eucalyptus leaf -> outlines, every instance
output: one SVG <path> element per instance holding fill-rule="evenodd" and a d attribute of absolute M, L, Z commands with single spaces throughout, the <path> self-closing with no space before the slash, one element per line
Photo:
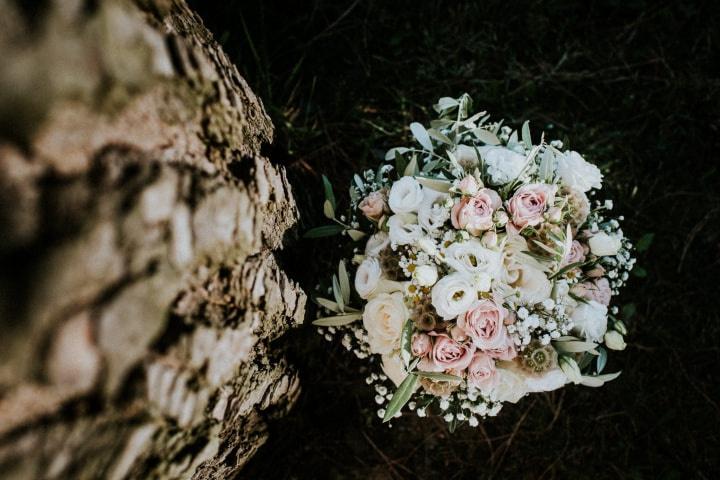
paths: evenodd
<path fill-rule="evenodd" d="M 641 253 L 647 251 L 650 247 L 654 239 L 655 233 L 647 233 L 642 236 L 638 241 L 636 245 L 636 250 Z"/>
<path fill-rule="evenodd" d="M 423 148 L 431 152 L 433 151 L 432 143 L 429 135 L 427 131 L 423 125 L 417 122 L 410 123 L 410 129 L 413 135 Z"/>
<path fill-rule="evenodd" d="M 332 204 L 329 200 L 325 200 L 323 208 L 324 214 L 328 219 L 334 219 L 335 217 L 335 213 L 334 208 Z"/>
<path fill-rule="evenodd" d="M 622 371 L 611 374 L 607 374 L 592 376 L 582 376 L 581 384 L 585 386 L 592 387 L 599 387 L 612 380 L 616 379 L 621 373 Z"/>
<path fill-rule="evenodd" d="M 356 321 L 362 318 L 362 313 L 353 313 L 349 314 L 339 315 L 321 318 L 313 321 L 312 324 L 316 326 L 342 326 L 347 325 Z"/>
<path fill-rule="evenodd" d="M 325 193 L 325 197 L 331 204 L 334 211 L 337 207 L 335 197 L 333 191 L 332 185 L 329 180 L 325 175 L 322 175 L 323 184 Z"/>
<path fill-rule="evenodd" d="M 430 372 L 416 371 L 415 374 L 421 377 L 427 378 L 438 381 L 458 382 L 462 381 L 461 377 L 456 376 L 439 372 Z"/>
<path fill-rule="evenodd" d="M 443 134 L 439 131 L 431 128 L 432 129 L 427 130 L 428 135 L 438 141 L 442 143 L 444 143 L 448 145 L 453 145 L 453 143 L 447 136 Z"/>
<path fill-rule="evenodd" d="M 343 231 L 344 227 L 340 225 L 332 224 L 313 228 L 307 231 L 303 236 L 305 238 L 317 238 L 336 235 Z"/>
<path fill-rule="evenodd" d="M 596 360 L 596 371 L 598 374 L 602 373 L 607 362 L 607 350 L 601 346 L 598 346 L 597 349 L 599 353 Z"/>
<path fill-rule="evenodd" d="M 532 144 L 532 143 L 529 126 L 529 121 L 525 121 L 522 126 L 522 140 L 524 144 L 527 149 L 531 149 L 533 145 Z"/>
<path fill-rule="evenodd" d="M 406 176 L 413 176 L 417 173 L 418 169 L 418 165 L 417 158 L 414 154 L 411 160 L 408 164 L 403 173 L 405 177 Z"/>
<path fill-rule="evenodd" d="M 549 183 L 553 181 L 555 169 L 555 155 L 552 150 L 553 149 L 546 148 L 542 154 L 539 169 L 538 175 L 544 180 Z"/>
<path fill-rule="evenodd" d="M 396 158 L 398 154 L 402 155 L 411 149 L 404 147 L 395 147 L 388 150 L 385 155 L 385 159 L 386 161 L 391 160 Z"/>
<path fill-rule="evenodd" d="M 345 304 L 348 304 L 350 300 L 351 291 L 349 275 L 348 275 L 344 260 L 340 260 L 338 268 L 338 276 L 342 297 Z"/>
<path fill-rule="evenodd" d="M 443 193 L 447 193 L 452 185 L 452 184 L 449 180 L 441 179 L 428 178 L 428 177 L 415 176 L 415 179 L 424 187 Z"/>
<path fill-rule="evenodd" d="M 341 311 L 338 304 L 337 303 L 327 299 L 320 297 L 316 297 L 315 302 L 322 307 L 326 308 L 328 310 L 338 313 L 342 312 Z"/>
<path fill-rule="evenodd" d="M 557 341 L 553 342 L 554 347 L 561 353 L 578 353 L 592 351 L 598 345 L 593 342 L 584 341 L 578 340 L 572 340 L 570 341 Z"/>
<path fill-rule="evenodd" d="M 393 418 L 405 405 L 411 397 L 417 385 L 418 377 L 411 373 L 406 377 L 394 393 L 387 406 L 385 414 L 383 418 L 383 423 L 387 422 Z"/>
<path fill-rule="evenodd" d="M 487 145 L 495 146 L 501 143 L 498 137 L 494 133 L 482 128 L 478 128 L 473 131 L 473 133 L 477 139 L 481 141 Z"/>
<path fill-rule="evenodd" d="M 339 284 L 337 275 L 333 275 L 332 280 L 332 287 L 335 300 L 338 306 L 340 311 L 344 311 L 345 304 Z"/>
<path fill-rule="evenodd" d="M 353 241 L 357 241 L 361 239 L 366 235 L 364 232 L 354 229 L 350 229 L 346 231 Z"/>

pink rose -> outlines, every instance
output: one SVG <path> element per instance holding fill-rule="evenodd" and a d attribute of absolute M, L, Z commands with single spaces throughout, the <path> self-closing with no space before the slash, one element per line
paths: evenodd
<path fill-rule="evenodd" d="M 412 344 L 411 346 L 412 354 L 417 357 L 425 357 L 431 352 L 432 348 L 432 341 L 429 335 L 422 333 L 415 333 L 412 338 Z"/>
<path fill-rule="evenodd" d="M 485 392 L 489 391 L 495 384 L 497 380 L 495 362 L 490 356 L 480 352 L 476 352 L 467 370 L 467 378 L 468 384 L 477 388 Z"/>
<path fill-rule="evenodd" d="M 522 229 L 526 226 L 535 226 L 539 224 L 543 221 L 543 216 L 548 206 L 554 202 L 554 198 L 557 188 L 556 186 L 541 184 L 529 184 L 523 186 L 518 189 L 508 203 L 508 210 L 512 218 L 512 223 L 517 227 Z"/>
<path fill-rule="evenodd" d="M 598 278 L 604 276 L 606 272 L 604 267 L 600 264 L 596 264 L 592 269 L 586 272 L 586 276 L 593 278 Z"/>
<path fill-rule="evenodd" d="M 476 195 L 480 187 L 476 179 L 472 176 L 468 175 L 459 182 L 458 187 L 463 194 L 468 195 Z"/>
<path fill-rule="evenodd" d="M 605 306 L 609 305 L 612 294 L 608 279 L 606 278 L 600 278 L 593 281 L 580 283 L 573 286 L 571 290 L 573 294 L 590 301 L 595 301 Z"/>
<path fill-rule="evenodd" d="M 463 370 L 469 365 L 476 350 L 475 346 L 470 342 L 459 342 L 451 338 L 446 334 L 437 334 L 432 353 L 432 357 L 433 363 L 444 370 L 454 369 Z"/>
<path fill-rule="evenodd" d="M 498 360 L 508 361 L 513 360 L 517 355 L 517 351 L 513 339 L 506 335 L 505 339 L 505 343 L 501 345 L 496 348 L 490 349 L 484 351 L 487 355 Z"/>
<path fill-rule="evenodd" d="M 464 197 L 457 203 L 453 207 L 451 213 L 451 221 L 453 226 L 457 229 L 465 229 L 470 233 L 477 236 L 483 231 L 493 228 L 493 213 L 501 204 L 501 200 L 498 194 L 491 189 L 483 188 L 473 195 Z"/>
<path fill-rule="evenodd" d="M 506 332 L 504 324 L 504 319 L 507 315 L 506 309 L 497 305 L 494 301 L 488 300 L 481 300 L 474 305 L 471 309 L 458 317 L 457 324 L 473 341 L 476 347 L 482 350 L 497 348 L 505 344 Z"/>
<path fill-rule="evenodd" d="M 567 254 L 563 262 L 563 266 L 564 266 L 579 262 L 585 262 L 585 250 L 582 244 L 576 240 L 573 240 L 570 250 Z"/>
<path fill-rule="evenodd" d="M 363 214 L 370 219 L 377 220 L 381 217 L 383 213 L 387 211 L 387 204 L 385 194 L 383 191 L 373 191 L 360 202 L 359 207 Z"/>

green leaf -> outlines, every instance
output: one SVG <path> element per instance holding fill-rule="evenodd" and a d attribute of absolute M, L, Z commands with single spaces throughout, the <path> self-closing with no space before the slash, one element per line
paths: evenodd
<path fill-rule="evenodd" d="M 550 279 L 560 276 L 576 268 L 583 266 L 586 262 L 582 261 L 578 261 L 580 262 L 575 262 L 568 265 L 562 268 L 548 277 Z"/>
<path fill-rule="evenodd" d="M 654 239 L 655 233 L 647 233 L 640 238 L 636 245 L 636 250 L 641 253 L 647 251 L 650 247 Z"/>
<path fill-rule="evenodd" d="M 419 371 L 415 372 L 412 372 L 421 377 L 427 378 L 438 381 L 457 382 L 462 381 L 461 377 L 456 376 L 439 372 L 428 372 Z"/>
<path fill-rule="evenodd" d="M 385 155 L 385 160 L 388 161 L 397 158 L 398 154 L 402 155 L 409 151 L 410 149 L 406 147 L 395 147 L 388 150 Z"/>
<path fill-rule="evenodd" d="M 337 313 L 340 313 L 341 311 L 337 303 L 327 299 L 321 297 L 317 297 L 314 299 L 317 304 L 326 309 Z"/>
<path fill-rule="evenodd" d="M 321 318 L 313 321 L 312 324 L 316 326 L 342 326 L 347 325 L 356 321 L 362 318 L 362 313 L 353 313 L 351 314 L 339 315 Z"/>
<path fill-rule="evenodd" d="M 448 193 L 452 184 L 449 180 L 428 178 L 428 177 L 415 176 L 415 179 L 424 187 L 443 193 Z"/>
<path fill-rule="evenodd" d="M 325 199 L 329 201 L 334 211 L 337 208 L 332 186 L 328 178 L 324 175 L 322 175 L 323 182 L 325 194 Z"/>
<path fill-rule="evenodd" d="M 548 148 L 546 148 L 543 153 L 539 167 L 538 175 L 547 182 L 551 182 L 553 180 L 555 167 L 555 156 L 552 150 Z"/>
<path fill-rule="evenodd" d="M 410 123 L 410 129 L 413 135 L 423 148 L 431 152 L 433 151 L 432 143 L 429 135 L 427 131 L 423 125 L 417 122 Z"/>
<path fill-rule="evenodd" d="M 533 145 L 532 144 L 532 143 L 529 126 L 529 121 L 525 121 L 522 126 L 522 140 L 524 144 L 527 149 L 531 149 Z"/>
<path fill-rule="evenodd" d="M 414 391 L 417 384 L 418 378 L 415 374 L 410 373 L 400 385 L 393 395 L 389 402 L 383 419 L 383 423 L 387 422 L 393 418 L 397 412 L 401 410 L 410 399 Z"/>
<path fill-rule="evenodd" d="M 340 311 L 344 311 L 345 304 L 339 283 L 337 275 L 333 275 L 332 280 L 332 284 L 333 292 L 335 300 L 339 307 Z"/>
<path fill-rule="evenodd" d="M 498 137 L 493 133 L 488 130 L 482 128 L 478 128 L 473 131 L 473 133 L 477 139 L 481 141 L 487 145 L 495 146 L 501 143 Z"/>
<path fill-rule="evenodd" d="M 405 323 L 402 330 L 400 346 L 401 350 L 401 356 L 406 367 L 409 366 L 410 361 L 412 358 L 412 352 L 411 348 L 412 342 L 412 338 L 414 331 L 414 323 L 411 319 L 407 319 Z"/>
<path fill-rule="evenodd" d="M 344 230 L 344 226 L 332 224 L 334 225 L 327 225 L 314 228 L 307 231 L 303 236 L 305 238 L 317 238 L 331 236 L 338 234 Z"/>
<path fill-rule="evenodd" d="M 647 272 L 644 268 L 637 266 L 635 266 L 632 271 L 633 275 L 639 278 L 643 278 L 647 277 Z"/>
<path fill-rule="evenodd" d="M 363 232 L 358 230 L 352 229 L 346 231 L 353 241 L 357 241 L 364 237 L 366 234 Z"/>
<path fill-rule="evenodd" d="M 446 136 L 439 131 L 431 128 L 432 129 L 426 130 L 429 135 L 429 136 L 442 143 L 444 143 L 448 145 L 453 145 L 453 142 Z"/>
<path fill-rule="evenodd" d="M 578 340 L 572 340 L 568 341 L 557 341 L 553 342 L 554 347 L 561 353 L 577 353 L 589 351 L 593 350 L 598 345 L 593 342 L 590 342 Z"/>
<path fill-rule="evenodd" d="M 324 215 L 329 219 L 333 219 L 335 218 L 335 214 L 334 209 L 331 202 L 329 200 L 325 200 L 323 208 L 324 212 Z"/>
<path fill-rule="evenodd" d="M 407 161 L 404 157 L 400 152 L 396 151 L 394 156 L 395 166 L 396 171 L 398 176 L 402 176 L 407 166 Z"/>
<path fill-rule="evenodd" d="M 413 155 L 411 160 L 407 166 L 406 167 L 403 173 L 404 176 L 412 176 L 416 174 L 418 170 L 418 166 L 417 157 Z"/>
<path fill-rule="evenodd" d="M 607 350 L 601 346 L 598 346 L 597 349 L 600 353 L 597 357 L 596 364 L 596 374 L 601 374 L 607 362 Z"/>
<path fill-rule="evenodd" d="M 617 373 L 592 376 L 583 376 L 581 383 L 586 386 L 591 387 L 600 387 L 605 383 L 615 379 L 622 373 L 620 372 L 615 372 Z"/>
<path fill-rule="evenodd" d="M 350 300 L 351 289 L 349 275 L 348 275 L 344 260 L 339 261 L 338 273 L 338 277 L 342 296 L 344 304 L 348 304 Z"/>

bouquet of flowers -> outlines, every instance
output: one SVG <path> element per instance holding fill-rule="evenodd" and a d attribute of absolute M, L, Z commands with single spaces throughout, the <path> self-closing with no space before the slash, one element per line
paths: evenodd
<path fill-rule="evenodd" d="M 462 421 L 477 427 L 480 418 L 496 415 L 505 402 L 514 403 L 529 393 L 557 390 L 569 383 L 597 387 L 617 377 L 619 373 L 603 374 L 608 350 L 623 350 L 626 328 L 610 301 L 626 281 L 635 261 L 630 243 L 624 236 L 617 220 L 608 216 L 613 202 L 593 200 L 603 181 L 600 170 L 557 140 L 533 142 L 527 121 L 519 132 L 489 119 L 485 112 L 470 114 L 471 99 L 465 94 L 459 98 L 441 98 L 434 108 L 439 117 L 427 128 L 417 122 L 409 125 L 417 145 L 390 149 L 379 168 L 355 175 L 350 189 L 350 212 L 338 217 L 333 189 L 325 176 L 325 215 L 335 223 L 308 231 L 308 238 L 343 233 L 355 244 L 350 262 L 341 261 L 326 290 L 328 298 L 314 298 L 320 307 L 316 324 L 328 340 L 339 339 L 343 346 L 372 365 L 367 382 L 375 386 L 378 414 L 385 422 L 400 415 L 405 405 L 423 418 L 432 408 L 454 427 Z"/>

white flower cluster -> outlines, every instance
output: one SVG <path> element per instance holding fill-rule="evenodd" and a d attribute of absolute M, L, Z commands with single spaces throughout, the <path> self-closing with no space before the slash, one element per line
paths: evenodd
<path fill-rule="evenodd" d="M 433 132 L 416 123 L 410 127 L 421 148 L 395 148 L 385 157 L 398 162 L 397 172 L 389 164 L 354 178 L 351 219 L 366 226 L 365 249 L 355 249 L 354 295 L 348 292 L 350 281 L 343 265 L 333 281 L 333 300 L 317 299 L 330 316 L 317 320 L 328 340 L 336 332 L 342 345 L 360 358 L 378 358 L 382 371 L 367 378 L 375 386 L 378 415 L 387 421 L 399 415 L 405 403 L 422 418 L 434 405 L 447 422 L 477 425 L 479 418 L 496 415 L 504 402 L 515 403 L 526 394 L 557 389 L 571 382 L 597 387 L 616 376 L 601 373 L 606 360 L 598 355 L 600 343 L 611 349 L 624 349 L 625 327 L 615 318 L 608 327 L 608 311 L 612 296 L 624 285 L 635 262 L 617 219 L 600 215 L 614 207 L 609 200 L 591 209 L 589 197 L 602 186 L 602 172 L 575 151 L 561 151 L 562 141 L 532 143 L 527 125 L 519 132 L 497 124 L 484 124 L 488 117 L 467 114 L 469 99 L 465 96 L 458 99 L 442 98 L 436 107 L 443 127 Z M 354 309 L 348 305 L 356 295 L 362 303 Z M 400 176 L 392 181 L 386 176 L 393 171 Z M 385 381 L 398 389 L 393 393 Z"/>

